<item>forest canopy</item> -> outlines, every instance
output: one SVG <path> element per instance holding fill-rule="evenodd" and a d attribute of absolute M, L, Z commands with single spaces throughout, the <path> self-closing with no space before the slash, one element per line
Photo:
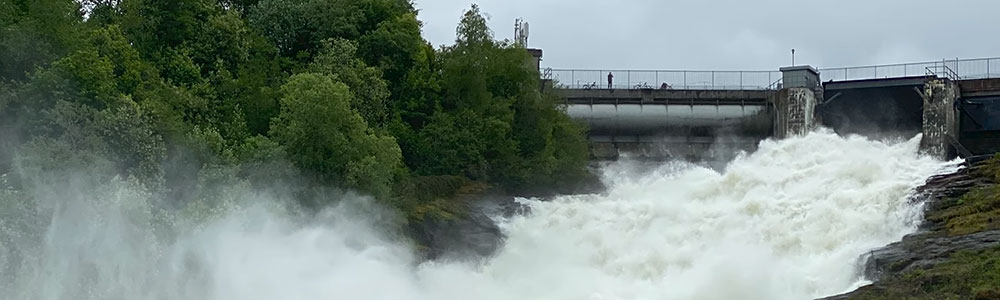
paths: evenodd
<path fill-rule="evenodd" d="M 370 195 L 408 214 L 442 200 L 433 195 L 446 195 L 472 182 L 514 192 L 574 184 L 586 177 L 587 147 L 583 128 L 559 109 L 560 96 L 540 89 L 539 75 L 522 46 L 495 38 L 478 6 L 473 5 L 458 22 L 455 43 L 435 48 L 421 37 L 421 24 L 410 0 L 176 0 L 0 0 L 0 171 L 13 185 L 35 172 L 68 168 L 99 166 L 111 176 L 134 179 L 151 188 L 177 196 L 188 195 L 205 181 L 219 176 L 261 187 L 276 182 L 304 182 L 308 186 L 337 186 Z"/>

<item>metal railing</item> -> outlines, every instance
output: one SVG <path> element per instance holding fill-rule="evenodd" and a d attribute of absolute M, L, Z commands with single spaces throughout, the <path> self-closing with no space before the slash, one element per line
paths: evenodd
<path fill-rule="evenodd" d="M 553 79 L 559 88 L 582 89 L 682 89 L 711 90 L 756 90 L 773 89 L 782 76 L 781 72 L 777 71 L 703 71 L 681 70 L 590 70 L 550 69 L 546 68 L 542 73 L 548 79 Z M 607 79 L 609 72 L 614 76 L 610 88 Z"/>
<path fill-rule="evenodd" d="M 962 77 L 949 67 L 945 65 L 939 65 L 941 66 L 929 67 L 926 68 L 926 73 L 928 76 L 932 76 L 940 78 L 947 78 L 951 80 L 960 80 Z"/>
<path fill-rule="evenodd" d="M 557 88 L 582 89 L 679 89 L 702 90 L 767 90 L 780 89 L 782 78 L 781 71 L 706 71 L 684 70 L 642 70 L 558 69 L 546 68 L 541 71 L 543 78 L 555 80 Z M 953 80 L 970 79 L 1000 78 L 1000 57 L 988 58 L 946 60 L 927 62 L 819 69 L 821 82 L 924 76 L 934 76 L 945 77 Z M 610 86 L 607 79 L 609 72 L 614 76 Z"/>
<path fill-rule="evenodd" d="M 966 79 L 1000 78 L 1000 57 L 995 58 L 960 59 L 913 63 L 895 64 L 853 67 L 819 69 L 822 81 L 839 81 L 907 77 L 931 75 L 945 77 L 955 80 Z"/>

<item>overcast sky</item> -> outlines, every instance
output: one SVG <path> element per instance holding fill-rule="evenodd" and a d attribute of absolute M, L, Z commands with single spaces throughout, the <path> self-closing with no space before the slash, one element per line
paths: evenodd
<path fill-rule="evenodd" d="M 453 43 L 455 36 L 455 27 L 463 12 L 476 2 L 490 17 L 490 25 L 498 39 L 512 38 L 514 20 L 519 17 L 530 23 L 529 47 L 544 49 L 543 67 L 575 68 L 734 70 L 775 70 L 790 63 L 790 49 L 796 48 L 796 64 L 810 64 L 817 67 L 835 67 L 939 60 L 945 58 L 972 58 L 1000 56 L 1000 0 L 743 0 L 632 0 L 624 1 L 604 0 L 415 0 L 426 39 L 436 46 Z"/>

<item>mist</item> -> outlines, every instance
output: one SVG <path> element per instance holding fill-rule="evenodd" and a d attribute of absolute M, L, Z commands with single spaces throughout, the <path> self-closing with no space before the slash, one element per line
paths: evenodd
<path fill-rule="evenodd" d="M 552 199 L 518 199 L 531 213 L 494 217 L 507 237 L 498 253 L 476 260 L 422 260 L 410 242 L 391 228 L 399 219 L 371 198 L 332 188 L 316 193 L 330 204 L 313 211 L 297 204 L 296 193 L 278 187 L 257 188 L 239 180 L 203 186 L 193 199 L 171 199 L 135 181 L 114 176 L 96 177 L 82 170 L 36 173 L 19 189 L 3 184 L 0 224 L 1 297 L 5 299 L 297 299 L 338 298 L 371 299 L 691 299 L 797 299 L 835 294 L 864 283 L 855 264 L 857 256 L 915 230 L 922 210 L 907 195 L 928 176 L 955 167 L 918 154 L 919 137 L 891 144 L 856 137 L 844 138 L 823 130 L 801 137 L 761 143 L 757 152 L 739 156 L 720 171 L 676 160 L 651 167 L 647 163 L 624 160 L 600 168 L 607 190 L 600 194 L 559 196 Z"/>

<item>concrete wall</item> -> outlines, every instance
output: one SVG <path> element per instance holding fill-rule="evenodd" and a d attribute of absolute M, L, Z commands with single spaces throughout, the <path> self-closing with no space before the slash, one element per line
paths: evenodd
<path fill-rule="evenodd" d="M 529 64 L 530 67 L 535 69 L 536 70 L 540 70 L 540 63 L 542 59 L 543 55 L 543 51 L 541 49 L 537 49 L 529 48 L 530 49 L 526 49 L 529 54 L 531 57 Z"/>
<path fill-rule="evenodd" d="M 817 125 L 815 121 L 815 108 L 817 104 L 816 94 L 811 88 L 787 88 L 781 90 L 773 96 L 772 101 L 775 109 L 774 118 L 774 137 L 780 139 L 808 133 Z"/>
<path fill-rule="evenodd" d="M 924 153 L 940 158 L 946 158 L 951 155 L 952 143 L 957 141 L 959 133 L 959 123 L 957 119 L 958 113 L 954 104 L 959 95 L 959 91 L 955 83 L 949 80 L 941 79 L 927 81 L 921 94 L 924 101 L 921 149 Z"/>
<path fill-rule="evenodd" d="M 994 78 L 990 79 L 986 79 L 964 80 L 956 81 L 961 91 L 962 97 L 992 96 L 1000 95 L 1000 78 Z"/>
<path fill-rule="evenodd" d="M 659 102 L 692 101 L 697 102 L 709 102 L 738 103 L 742 102 L 751 103 L 764 103 L 772 91 L 762 90 L 684 90 L 662 89 L 594 89 L 589 90 L 579 89 L 566 89 L 561 91 L 569 103 L 580 104 L 605 104 Z"/>
<path fill-rule="evenodd" d="M 688 105 L 644 104 L 568 104 L 565 111 L 571 118 L 583 121 L 588 125 L 591 134 L 629 136 L 645 136 L 666 134 L 681 135 L 688 135 L 694 132 L 705 132 L 701 135 L 733 134 L 740 135 L 767 136 L 771 135 L 772 111 L 767 105 Z"/>
<path fill-rule="evenodd" d="M 783 75 L 782 80 L 783 87 L 788 88 L 806 88 L 815 90 L 815 89 L 819 88 L 820 83 L 819 71 L 810 66 L 793 66 L 789 67 L 785 67 L 779 68 Z"/>
<path fill-rule="evenodd" d="M 591 139 L 590 148 L 592 158 L 600 160 L 614 160 L 624 157 L 659 160 L 668 159 L 683 159 L 689 161 L 728 161 L 736 157 L 739 152 L 754 152 L 761 138 L 733 137 L 703 138 L 693 138 L 686 140 L 680 136 L 659 141 L 655 139 L 642 141 L 611 141 L 601 138 Z"/>

